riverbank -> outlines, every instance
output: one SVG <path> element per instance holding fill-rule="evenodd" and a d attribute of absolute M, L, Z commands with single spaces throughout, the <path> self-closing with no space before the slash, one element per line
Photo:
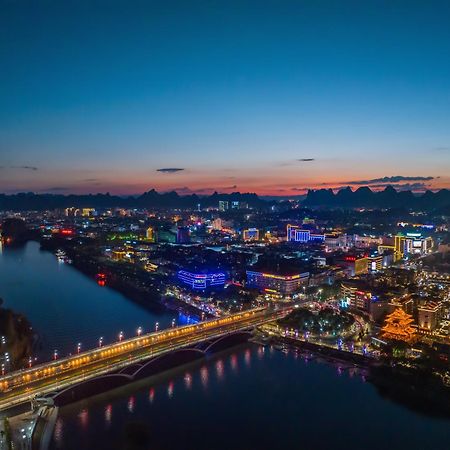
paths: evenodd
<path fill-rule="evenodd" d="M 123 295 L 132 301 L 154 312 L 175 311 L 198 320 L 202 317 L 202 311 L 175 298 L 168 299 L 164 294 L 165 290 L 165 280 L 159 277 L 152 276 L 147 272 L 137 266 L 125 263 L 117 264 L 106 259 L 96 251 L 94 246 L 85 247 L 76 245 L 71 241 L 56 238 L 40 240 L 41 249 L 55 254 L 59 250 L 63 250 L 72 263 L 71 265 L 82 273 L 93 279 L 102 273 L 102 278 L 107 286 Z"/>
<path fill-rule="evenodd" d="M 276 349 L 281 350 L 288 348 L 298 350 L 304 354 L 308 352 L 311 358 L 320 358 L 332 364 L 345 364 L 365 370 L 365 378 L 376 388 L 380 395 L 419 413 L 439 417 L 450 418 L 450 387 L 446 386 L 439 375 L 431 370 L 426 370 L 413 366 L 409 367 L 393 359 L 376 359 L 358 354 L 288 337 L 276 336 L 270 338 L 270 342 Z"/>
<path fill-rule="evenodd" d="M 7 309 L 1 306 L 3 302 L 0 298 L 0 348 L 3 356 L 8 354 L 8 357 L 4 356 L 2 362 L 2 366 L 4 370 L 13 370 L 21 368 L 27 363 L 28 359 L 32 353 L 35 337 L 31 325 L 23 315 L 16 313 L 10 309 Z"/>

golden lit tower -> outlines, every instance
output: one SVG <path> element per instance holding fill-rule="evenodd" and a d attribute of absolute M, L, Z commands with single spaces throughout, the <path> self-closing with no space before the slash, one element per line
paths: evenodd
<path fill-rule="evenodd" d="M 408 314 L 401 308 L 397 308 L 390 314 L 386 317 L 384 326 L 382 328 L 382 332 L 381 336 L 386 339 L 399 340 L 409 342 L 413 340 L 415 336 L 416 330 L 410 325 L 413 321 L 412 316 Z"/>

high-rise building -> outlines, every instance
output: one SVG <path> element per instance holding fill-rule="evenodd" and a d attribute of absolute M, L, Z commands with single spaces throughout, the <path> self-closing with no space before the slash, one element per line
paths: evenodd
<path fill-rule="evenodd" d="M 229 208 L 229 203 L 230 202 L 221 200 L 220 202 L 219 200 L 219 211 L 227 211 Z"/>
<path fill-rule="evenodd" d="M 155 232 L 154 228 L 150 226 L 150 227 L 147 228 L 146 233 L 146 239 L 151 242 L 155 242 L 156 240 Z"/>
<path fill-rule="evenodd" d="M 176 243 L 181 244 L 189 243 L 190 241 L 190 232 L 188 227 L 178 227 L 177 231 L 176 242 Z"/>

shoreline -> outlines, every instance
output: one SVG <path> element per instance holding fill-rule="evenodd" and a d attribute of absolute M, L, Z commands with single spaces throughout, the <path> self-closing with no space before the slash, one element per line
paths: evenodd
<path fill-rule="evenodd" d="M 40 250 L 49 252 L 54 255 L 57 250 L 62 248 L 73 262 L 70 265 L 83 274 L 94 280 L 98 273 L 104 273 L 106 276 L 106 286 L 118 292 L 131 301 L 153 312 L 158 313 L 174 311 L 199 319 L 201 318 L 202 311 L 192 306 L 179 301 L 175 303 L 164 301 L 164 295 L 159 292 L 152 291 L 148 289 L 143 289 L 129 283 L 123 282 L 117 270 L 113 266 L 87 255 L 75 252 L 72 247 L 61 242 L 53 243 L 55 242 L 41 240 L 35 242 L 40 243 Z M 139 281 L 137 275 L 134 280 Z"/>
<path fill-rule="evenodd" d="M 295 351 L 301 350 L 315 356 L 310 359 L 319 358 L 330 364 L 344 363 L 348 365 L 348 369 L 354 367 L 366 371 L 365 380 L 374 386 L 379 395 L 405 407 L 415 412 L 429 416 L 444 418 L 450 420 L 450 388 L 443 383 L 438 377 L 433 376 L 431 372 L 427 372 L 416 367 L 407 367 L 397 364 L 393 365 L 391 361 L 381 361 L 360 355 L 323 346 L 314 343 L 300 341 L 287 337 L 271 337 L 270 342 L 285 348 L 287 347 Z"/>

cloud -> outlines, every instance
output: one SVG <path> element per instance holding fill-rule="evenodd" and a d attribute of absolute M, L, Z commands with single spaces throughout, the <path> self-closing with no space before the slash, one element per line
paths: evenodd
<path fill-rule="evenodd" d="M 232 186 L 213 187 L 209 187 L 197 189 L 194 191 L 197 193 L 205 193 L 217 191 L 218 192 L 228 190 L 236 189 L 238 185 L 234 185 Z"/>
<path fill-rule="evenodd" d="M 368 180 L 363 180 L 351 181 L 345 182 L 345 184 L 354 185 L 368 185 L 380 183 L 398 183 L 404 181 L 429 181 L 434 179 L 434 177 L 430 176 L 386 176 L 385 177 L 372 179 Z"/>
<path fill-rule="evenodd" d="M 156 170 L 157 172 L 168 173 L 174 173 L 185 170 L 184 168 L 161 168 Z"/>
<path fill-rule="evenodd" d="M 55 192 L 64 191 L 68 191 L 72 189 L 72 187 L 57 186 L 55 187 L 51 187 L 39 190 L 42 192 Z"/>
<path fill-rule="evenodd" d="M 15 169 L 20 169 L 36 171 L 38 170 L 38 168 L 34 166 L 22 165 L 24 166 L 10 166 L 10 168 Z"/>
<path fill-rule="evenodd" d="M 441 146 L 437 147 L 434 147 L 433 150 L 438 151 L 450 151 L 450 146 Z"/>
<path fill-rule="evenodd" d="M 368 187 L 376 189 L 383 188 L 390 186 L 394 187 L 397 191 L 425 191 L 429 186 L 428 184 L 420 182 L 415 182 L 417 183 L 404 183 L 392 185 L 388 183 L 377 184 L 371 185 Z"/>
<path fill-rule="evenodd" d="M 307 190 L 306 188 L 300 188 L 295 187 L 291 188 L 291 191 L 301 191 L 303 192 Z"/>
<path fill-rule="evenodd" d="M 302 159 L 297 159 L 297 161 L 302 162 L 310 162 L 315 161 L 315 158 L 300 158 Z"/>
<path fill-rule="evenodd" d="M 185 186 L 186 187 L 176 187 L 172 189 L 174 191 L 180 194 L 191 194 L 195 192 L 189 188 Z"/>

